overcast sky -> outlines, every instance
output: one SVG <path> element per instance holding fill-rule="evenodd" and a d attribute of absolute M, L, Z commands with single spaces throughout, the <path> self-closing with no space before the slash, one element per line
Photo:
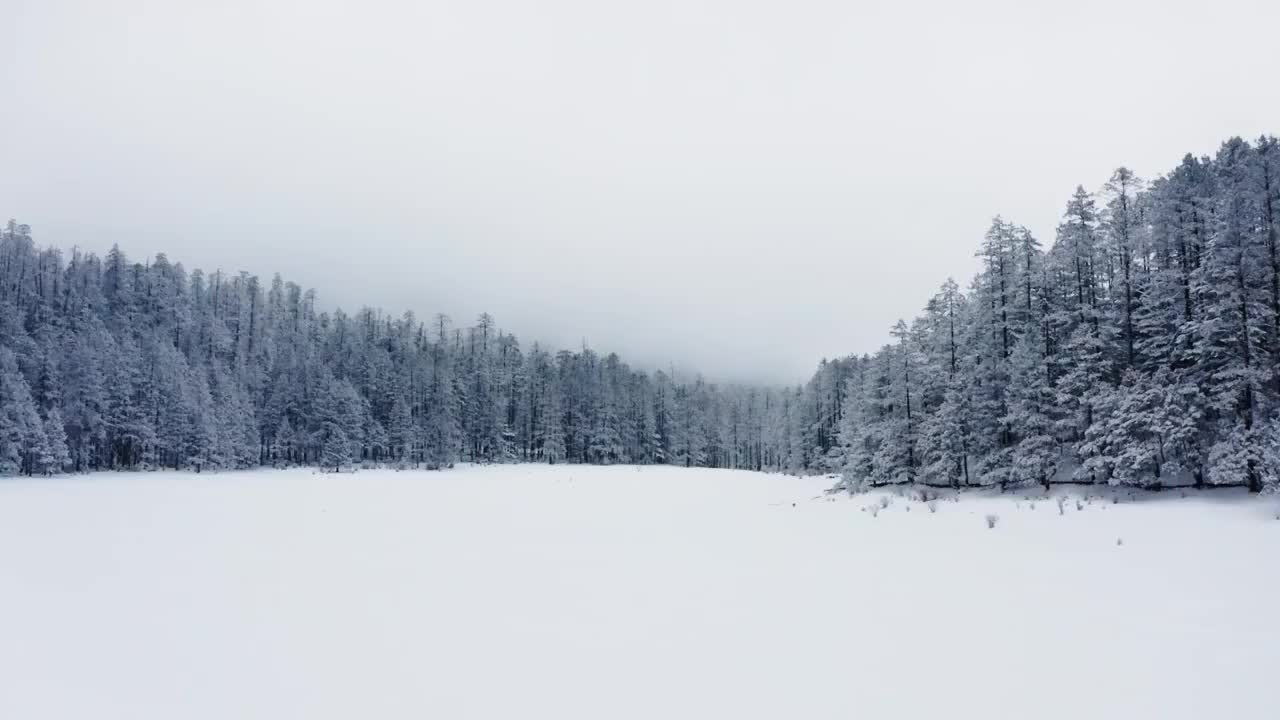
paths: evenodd
<path fill-rule="evenodd" d="M 973 253 L 992 215 L 1000 213 L 1048 239 L 1075 184 L 1095 190 L 1120 163 L 1149 178 L 1170 169 L 1185 152 L 1210 153 L 1228 136 L 1280 132 L 1280 2 L 836 2 L 473 0 L 434 2 L 0 0 L 6 30 L 0 55 L 0 212 L 32 225 L 39 242 L 103 251 L 116 241 L 137 260 L 161 250 L 190 267 L 282 274 L 319 292 L 322 304 L 447 313 L 467 323 L 485 309 L 524 340 L 617 351 L 636 365 L 694 367 L 717 379 L 800 381 L 821 358 L 875 350 L 896 318 L 914 316 L 948 274 L 966 283 L 976 267 Z"/>

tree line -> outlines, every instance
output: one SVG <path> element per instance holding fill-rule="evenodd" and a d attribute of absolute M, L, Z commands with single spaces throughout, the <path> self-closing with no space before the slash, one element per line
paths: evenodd
<path fill-rule="evenodd" d="M 1187 155 L 1173 171 L 1148 183 L 1123 166 L 1094 194 L 1077 187 L 1048 250 L 1026 228 L 996 217 L 979 245 L 980 272 L 965 289 L 949 278 L 912 322 L 898 321 L 891 342 L 873 354 L 822 361 L 810 381 L 796 387 L 751 387 L 631 368 L 616 355 L 526 347 L 484 314 L 470 327 L 455 327 L 444 314 L 420 322 L 412 313 L 320 311 L 314 293 L 276 275 L 266 286 L 253 274 L 188 271 L 162 254 L 139 264 L 114 247 L 105 257 L 35 245 L 29 227 L 11 221 L 0 233 L 0 474 L 154 468 L 217 469 L 308 464 L 337 470 L 361 463 L 439 468 L 457 462 L 632 463 L 838 473 L 848 488 L 909 482 L 954 487 L 1081 483 L 1267 487 L 1280 476 L 1280 149 L 1272 136 L 1251 143 L 1234 137 L 1210 157 Z"/>
<path fill-rule="evenodd" d="M 1060 482 L 1105 483 L 1157 488 L 1172 484 L 1243 486 L 1258 492 L 1280 476 L 1280 249 L 1280 149 L 1274 136 L 1252 142 L 1231 138 L 1211 157 L 1186 156 L 1174 170 L 1148 184 L 1121 166 L 1096 194 L 1078 188 L 1068 200 L 1052 246 L 1046 251 L 1027 229 L 997 217 L 979 245 L 980 271 L 966 290 L 948 279 L 911 323 L 901 321 L 892 329 L 893 342 L 871 355 L 824 364 L 815 380 L 828 389 L 844 387 L 840 402 L 840 437 L 822 467 L 842 471 L 848 487 L 897 483 L 1006 487 Z"/>
<path fill-rule="evenodd" d="M 0 233 L 0 474 L 41 474 L 120 469 L 228 469 L 267 465 L 311 465 L 333 469 L 369 464 L 439 468 L 456 462 L 649 463 L 752 469 L 803 469 L 807 464 L 798 439 L 806 422 L 802 390 L 719 385 L 695 376 L 634 370 L 615 354 L 601 355 L 590 349 L 553 352 L 534 344 L 527 348 L 484 314 L 470 327 L 455 327 L 445 314 L 421 322 L 410 312 L 396 318 L 367 307 L 354 315 L 317 310 L 316 294 L 276 275 L 267 285 L 249 273 L 188 271 L 162 254 L 142 263 L 130 261 L 117 245 L 104 256 L 35 245 L 30 228 L 12 221 Z"/>

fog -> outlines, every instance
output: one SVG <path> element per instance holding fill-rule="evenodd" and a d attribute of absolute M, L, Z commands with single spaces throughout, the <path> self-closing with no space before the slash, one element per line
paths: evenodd
<path fill-rule="evenodd" d="M 800 381 L 821 358 L 876 350 L 897 318 L 914 316 L 947 275 L 966 283 L 976 268 L 975 247 L 995 213 L 1028 226 L 1047 244 L 1073 187 L 1098 188 L 1120 163 L 1149 179 L 1173 167 L 1185 152 L 1212 153 L 1227 136 L 1280 132 L 1278 2 L 905 3 L 480 0 L 449 2 L 77 2 L 0 0 L 7 31 L 0 57 L 0 212 L 31 224 L 39 242 L 103 252 L 117 241 L 135 260 L 162 251 L 189 267 L 276 273 L 318 290 L 323 305 L 449 314 L 464 324 L 486 310 L 525 341 L 618 352 L 636 366 L 693 368 L 721 380 Z"/>

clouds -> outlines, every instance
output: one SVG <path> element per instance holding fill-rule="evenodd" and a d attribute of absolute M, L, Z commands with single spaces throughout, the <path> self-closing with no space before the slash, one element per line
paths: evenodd
<path fill-rule="evenodd" d="M 11 58 L 0 62 L 0 86 L 11 103 L 2 121 L 0 208 L 33 225 L 41 241 L 103 250 L 116 240 L 137 255 L 163 250 L 194 265 L 282 273 L 319 289 L 322 300 L 472 316 L 485 309 L 526 339 L 617 350 L 641 364 L 693 366 L 717 378 L 796 381 L 821 357 L 876 349 L 897 317 L 910 316 L 948 274 L 965 280 L 989 217 L 1000 212 L 1048 239 L 1074 184 L 1098 187 L 1121 162 L 1150 177 L 1188 151 L 1211 152 L 1222 136 L 1274 132 L 1280 101 L 1254 73 L 1275 65 L 1275 9 L 1262 3 L 1102 5 L 948 4 L 514 2 L 18 3 Z"/>

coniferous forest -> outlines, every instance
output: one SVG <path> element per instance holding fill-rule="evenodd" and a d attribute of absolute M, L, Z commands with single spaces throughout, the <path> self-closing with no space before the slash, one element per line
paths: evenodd
<path fill-rule="evenodd" d="M 654 463 L 759 469 L 790 467 L 787 450 L 776 443 L 789 435 L 768 426 L 799 422 L 799 393 L 709 384 L 701 379 L 634 371 L 615 355 L 525 348 L 484 314 L 470 327 L 456 328 L 444 314 L 421 322 L 410 313 L 395 318 L 377 310 L 318 312 L 316 294 L 276 276 L 266 286 L 256 276 L 188 271 L 163 255 L 136 263 L 116 246 L 104 257 L 35 246 L 29 227 L 10 222 L 0 239 L 0 317 L 0 402 L 0 472 L 31 474 L 112 469 L 221 469 L 302 464 L 337 470 L 361 463 L 441 468 L 457 461 L 488 462 Z"/>
<path fill-rule="evenodd" d="M 321 312 L 314 292 L 282 279 L 189 270 L 162 255 L 138 263 L 116 247 L 104 257 L 38 245 L 29 228 L 11 221 L 0 237 L 0 475 L 166 468 L 199 470 L 303 464 L 337 470 L 365 463 L 439 468 L 458 461 L 673 464 L 842 474 L 845 487 L 913 482 L 950 487 L 1108 483 L 1154 488 L 1171 485 L 1268 487 L 1280 476 L 1280 152 L 1273 136 L 1251 142 L 1231 138 L 1211 158 L 1188 155 L 1166 175 L 1147 181 L 1122 166 L 1095 193 L 1079 188 L 1069 197 L 1052 243 L 998 216 L 978 244 L 979 274 L 965 287 L 948 278 L 915 319 L 892 327 L 892 342 L 873 354 L 823 361 L 809 383 L 789 389 L 714 384 L 692 375 L 634 370 L 616 355 L 525 346 L 486 315 L 458 328 L 443 314 L 426 320 L 374 310 Z"/>

